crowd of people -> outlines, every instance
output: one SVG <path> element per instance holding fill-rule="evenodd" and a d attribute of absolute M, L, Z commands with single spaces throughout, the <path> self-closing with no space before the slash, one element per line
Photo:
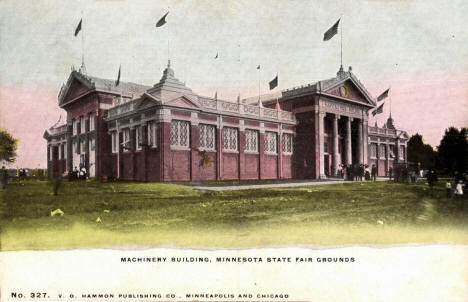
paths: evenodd
<path fill-rule="evenodd" d="M 338 172 L 341 177 L 346 180 L 353 181 L 358 181 L 369 180 L 376 181 L 377 175 L 377 168 L 374 164 L 370 169 L 369 166 L 370 165 L 357 164 L 353 165 L 339 165 Z"/>
<path fill-rule="evenodd" d="M 446 193 L 447 197 L 451 198 L 456 197 L 463 196 L 467 183 L 466 174 L 455 172 L 455 174 L 453 178 L 446 182 L 445 186 L 446 190 Z"/>
<path fill-rule="evenodd" d="M 73 170 L 68 172 L 68 179 L 71 180 L 76 180 L 80 179 L 83 180 L 88 179 L 89 176 L 87 171 L 84 165 L 80 165 L 80 166 L 79 170 L 77 166 L 75 166 Z"/>

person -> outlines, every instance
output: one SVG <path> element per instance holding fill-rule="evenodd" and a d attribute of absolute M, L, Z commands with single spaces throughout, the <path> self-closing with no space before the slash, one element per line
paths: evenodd
<path fill-rule="evenodd" d="M 451 182 L 447 181 L 445 185 L 446 191 L 446 196 L 447 198 L 451 198 L 452 196 L 452 186 Z"/>
<path fill-rule="evenodd" d="M 363 180 L 364 172 L 364 165 L 360 164 L 362 165 L 359 165 L 359 181 L 362 181 Z"/>
<path fill-rule="evenodd" d="M 436 173 L 432 170 L 427 174 L 427 180 L 430 188 L 432 189 L 433 185 L 434 186 L 437 181 L 437 177 Z"/>
<path fill-rule="evenodd" d="M 463 184 L 462 180 L 459 180 L 455 188 L 455 190 L 454 194 L 457 196 L 463 196 Z"/>
<path fill-rule="evenodd" d="M 365 172 L 364 176 L 366 181 L 369 181 L 371 178 L 370 172 L 369 170 L 369 166 L 367 165 L 365 165 Z"/>
<path fill-rule="evenodd" d="M 73 179 L 78 179 L 79 175 L 79 172 L 77 167 L 75 165 L 73 172 Z"/>
<path fill-rule="evenodd" d="M 87 178 L 87 172 L 85 167 L 83 166 L 82 165 L 80 172 L 80 179 L 84 179 L 83 180 Z"/>
<path fill-rule="evenodd" d="M 5 166 L 2 166 L 1 173 L 1 189 L 2 189 L 7 185 L 8 181 L 8 173 L 6 169 L 5 170 Z"/>
<path fill-rule="evenodd" d="M 349 181 L 353 181 L 354 178 L 353 169 L 352 165 L 348 165 L 346 170 L 348 178 Z"/>
<path fill-rule="evenodd" d="M 338 174 L 340 178 L 343 178 L 343 173 L 344 175 L 343 170 L 343 166 L 341 163 L 338 167 Z"/>
<path fill-rule="evenodd" d="M 376 168 L 375 164 L 373 164 L 371 170 L 371 174 L 373 182 L 374 181 L 376 181 L 377 170 L 377 166 Z"/>

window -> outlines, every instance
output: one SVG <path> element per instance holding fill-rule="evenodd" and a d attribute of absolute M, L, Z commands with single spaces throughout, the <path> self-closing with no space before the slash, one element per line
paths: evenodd
<path fill-rule="evenodd" d="M 226 127 L 224 128 L 223 129 L 223 150 L 228 151 L 238 151 L 238 129 L 236 128 Z"/>
<path fill-rule="evenodd" d="M 216 146 L 215 137 L 216 127 L 213 125 L 201 124 L 199 125 L 200 137 L 200 149 L 203 150 L 208 150 L 212 151 L 216 150 Z"/>
<path fill-rule="evenodd" d="M 382 158 L 386 158 L 386 145 L 382 144 L 380 145 L 379 146 L 379 157 Z"/>
<path fill-rule="evenodd" d="M 324 144 L 324 153 L 328 153 L 329 151 L 329 146 L 328 141 L 325 137 Z"/>
<path fill-rule="evenodd" d="M 170 140 L 171 146 L 175 147 L 188 148 L 189 146 L 189 122 L 186 121 L 174 120 L 172 122 L 171 120 L 171 125 Z"/>
<path fill-rule="evenodd" d="M 282 152 L 286 154 L 291 154 L 293 151 L 293 135 L 288 133 L 283 133 L 282 136 Z"/>
<path fill-rule="evenodd" d="M 135 133 L 136 146 L 136 150 L 141 150 L 142 148 L 143 141 L 142 138 L 142 128 L 143 127 L 139 126 L 135 128 L 136 132 Z"/>
<path fill-rule="evenodd" d="M 126 128 L 122 130 L 122 140 L 123 150 L 124 152 L 130 150 L 130 129 L 128 128 Z"/>
<path fill-rule="evenodd" d="M 82 116 L 80 119 L 80 124 L 81 128 L 80 133 L 85 133 L 86 131 L 86 122 L 84 117 Z"/>
<path fill-rule="evenodd" d="M 95 130 L 95 116 L 92 114 L 90 114 L 89 117 L 89 131 L 91 131 Z"/>
<path fill-rule="evenodd" d="M 148 136 L 147 140 L 148 146 L 153 147 L 157 147 L 157 124 L 154 122 L 149 122 L 147 128 L 147 136 Z"/>
<path fill-rule="evenodd" d="M 245 132 L 246 138 L 245 147 L 245 151 L 248 152 L 258 152 L 258 131 L 254 130 L 246 129 Z"/>
<path fill-rule="evenodd" d="M 111 141 L 112 147 L 112 153 L 116 153 L 120 150 L 119 149 L 118 134 L 119 133 L 115 131 L 111 133 L 111 137 L 112 143 Z"/>
<path fill-rule="evenodd" d="M 62 159 L 66 159 L 67 157 L 67 145 L 68 144 L 64 143 L 62 145 Z"/>
<path fill-rule="evenodd" d="M 94 151 L 95 149 L 95 138 L 89 138 L 89 152 Z"/>
<path fill-rule="evenodd" d="M 400 159 L 404 160 L 405 158 L 405 146 L 400 146 Z"/>
<path fill-rule="evenodd" d="M 80 119 L 77 119 L 76 128 L 76 134 L 80 134 L 81 132 L 81 124 Z"/>
<path fill-rule="evenodd" d="M 53 147 L 51 146 L 49 146 L 49 160 L 53 160 Z"/>
<path fill-rule="evenodd" d="M 85 153 L 87 152 L 85 143 L 86 143 L 85 139 L 81 139 L 80 142 L 80 153 Z"/>
<path fill-rule="evenodd" d="M 395 145 L 389 145 L 389 154 L 390 152 L 389 157 L 391 158 L 395 158 Z"/>
<path fill-rule="evenodd" d="M 79 146 L 77 142 L 75 142 L 77 141 L 73 142 L 72 148 L 74 153 L 77 154 L 79 154 L 78 146 L 79 148 Z"/>
<path fill-rule="evenodd" d="M 73 128 L 73 135 L 77 135 L 78 133 L 78 121 L 75 119 L 72 120 Z"/>
<path fill-rule="evenodd" d="M 277 154 L 277 134 L 274 132 L 267 132 L 269 131 L 265 132 L 265 149 L 266 153 L 275 154 Z"/>
<path fill-rule="evenodd" d="M 376 158 L 377 156 L 377 144 L 372 143 L 370 146 L 370 150 L 371 156 L 372 158 Z"/>

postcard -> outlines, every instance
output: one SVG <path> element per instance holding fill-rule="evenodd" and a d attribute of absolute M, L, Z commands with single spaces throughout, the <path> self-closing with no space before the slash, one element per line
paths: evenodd
<path fill-rule="evenodd" d="M 141 0 L 35 1 L 0 0 L 0 248 L 0 301 L 204 301 L 250 302 L 361 301 L 466 301 L 468 297 L 468 127 L 468 32 L 464 26 L 468 5 L 463 1 L 279 1 L 145 1 Z"/>

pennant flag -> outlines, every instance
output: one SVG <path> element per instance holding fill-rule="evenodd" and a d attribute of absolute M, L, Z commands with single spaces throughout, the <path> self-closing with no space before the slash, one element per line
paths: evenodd
<path fill-rule="evenodd" d="M 80 21 L 75 30 L 74 36 L 76 37 L 81 30 L 82 26 L 82 19 L 80 19 Z"/>
<path fill-rule="evenodd" d="M 118 86 L 120 83 L 121 67 L 121 66 L 120 64 L 119 69 L 117 79 L 115 83 L 115 86 Z"/>
<path fill-rule="evenodd" d="M 387 96 L 388 98 L 389 89 L 391 88 L 389 88 L 382 93 L 382 94 L 377 97 L 377 102 L 378 102 L 386 98 Z"/>
<path fill-rule="evenodd" d="M 260 65 L 258 65 L 257 68 L 258 71 L 260 69 Z"/>
<path fill-rule="evenodd" d="M 383 112 L 383 107 L 384 103 L 381 104 L 381 105 L 377 107 L 373 112 L 372 110 L 372 115 L 375 116 L 377 114 L 379 114 Z"/>
<path fill-rule="evenodd" d="M 323 41 L 327 41 L 331 39 L 334 35 L 336 35 L 338 31 L 338 27 L 340 20 L 339 18 L 338 21 L 329 29 L 325 32 L 323 39 Z"/>
<path fill-rule="evenodd" d="M 278 86 L 278 74 L 274 79 L 269 82 L 269 86 L 270 90 L 271 90 Z"/>
<path fill-rule="evenodd" d="M 216 55 L 214 59 L 217 59 L 218 57 L 218 53 L 216 53 Z"/>
<path fill-rule="evenodd" d="M 169 12 L 168 12 L 156 23 L 156 27 L 160 27 L 164 25 L 166 22 L 166 20 L 165 19 Z"/>

